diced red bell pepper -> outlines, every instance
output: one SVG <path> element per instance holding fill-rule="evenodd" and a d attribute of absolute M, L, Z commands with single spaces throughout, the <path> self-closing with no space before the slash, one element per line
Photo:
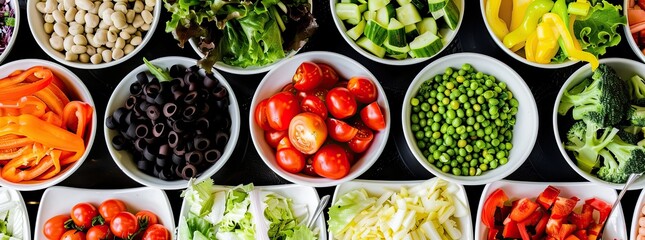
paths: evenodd
<path fill-rule="evenodd" d="M 531 240 L 531 235 L 529 233 L 527 229 L 527 225 L 523 222 L 521 222 L 517 224 L 518 232 L 519 230 L 522 240 Z"/>
<path fill-rule="evenodd" d="M 568 236 L 563 240 L 580 240 L 577 236 L 573 235 L 570 235 Z"/>
<path fill-rule="evenodd" d="M 494 228 L 495 224 L 495 213 L 498 207 L 500 208 L 503 207 L 505 202 L 509 199 L 505 193 L 502 189 L 497 189 L 487 198 L 484 204 L 482 211 L 482 223 L 486 226 L 490 228 Z"/>
<path fill-rule="evenodd" d="M 557 238 L 562 239 L 568 239 L 567 237 L 571 235 L 573 235 L 573 233 L 576 229 L 576 226 L 572 224 L 562 224 L 561 228 L 560 226 L 559 237 Z"/>
<path fill-rule="evenodd" d="M 589 240 L 596 240 L 598 237 L 600 233 L 601 229 L 603 225 L 602 224 L 598 224 L 592 223 L 592 225 L 587 229 L 588 237 Z"/>
<path fill-rule="evenodd" d="M 489 228 L 488 231 L 487 240 L 497 240 L 497 234 L 499 233 L 499 229 L 495 228 Z"/>
<path fill-rule="evenodd" d="M 574 234 L 577 237 L 581 240 L 588 240 L 587 231 L 584 229 L 579 229 L 575 231 Z"/>
<path fill-rule="evenodd" d="M 557 197 L 557 198 L 553 206 L 552 211 L 551 218 L 557 219 L 561 219 L 569 215 L 573 210 L 577 203 L 579 199 L 574 197 L 572 198 Z"/>
<path fill-rule="evenodd" d="M 607 219 L 609 214 L 611 211 L 611 205 L 610 205 L 604 201 L 596 198 L 592 198 L 587 200 L 584 203 L 589 205 L 594 209 L 598 211 L 599 211 L 599 219 L 598 223 L 602 225 Z"/>
<path fill-rule="evenodd" d="M 548 186 L 538 197 L 536 201 L 540 204 L 543 208 L 548 210 L 553 204 L 558 196 L 560 192 L 560 190 L 552 186 Z"/>
<path fill-rule="evenodd" d="M 537 207 L 538 209 L 538 204 L 534 202 L 527 198 L 522 198 L 513 209 L 509 215 L 510 219 L 516 222 L 520 222 L 527 218 L 536 211 Z"/>
<path fill-rule="evenodd" d="M 539 236 L 540 236 L 544 234 L 546 229 L 549 218 L 549 215 L 545 213 L 542 216 L 538 222 L 535 227 L 536 234 L 534 235 Z"/>
<path fill-rule="evenodd" d="M 575 225 L 579 229 L 587 229 L 587 228 L 593 221 L 593 208 L 589 205 L 585 203 L 583 205 L 581 213 L 578 213 L 574 212 L 570 215 L 569 219 L 571 223 Z"/>
<path fill-rule="evenodd" d="M 562 225 L 563 219 L 561 218 L 559 219 L 549 218 L 546 225 L 546 231 L 547 235 L 552 236 L 558 236 L 560 229 Z"/>
<path fill-rule="evenodd" d="M 511 221 L 510 222 L 504 225 L 504 228 L 502 232 L 502 236 L 505 238 L 521 238 L 520 229 L 519 231 L 517 222 Z"/>
<path fill-rule="evenodd" d="M 523 224 L 526 226 L 536 226 L 544 214 L 544 212 L 539 208 L 538 208 L 528 217 L 523 220 L 524 221 L 518 222 Z"/>
<path fill-rule="evenodd" d="M 638 4 L 638 5 L 641 9 L 645 9 L 645 1 L 639 0 L 637 4 Z"/>

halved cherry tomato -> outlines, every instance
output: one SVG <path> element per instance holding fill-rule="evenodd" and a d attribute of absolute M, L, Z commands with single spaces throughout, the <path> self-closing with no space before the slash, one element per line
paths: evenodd
<path fill-rule="evenodd" d="M 312 62 L 305 61 L 300 64 L 292 78 L 295 88 L 301 91 L 311 90 L 317 87 L 322 81 L 322 70 L 317 64 Z"/>
<path fill-rule="evenodd" d="M 287 148 L 293 148 L 293 146 L 288 136 L 284 136 L 279 142 L 276 148 L 276 151 L 279 150 Z"/>
<path fill-rule="evenodd" d="M 367 150 L 369 147 L 374 137 L 374 135 L 372 131 L 368 128 L 364 126 L 361 125 L 356 127 L 358 130 L 357 134 L 348 142 L 348 145 L 351 150 L 356 153 L 361 153 Z"/>
<path fill-rule="evenodd" d="M 332 118 L 327 118 L 326 123 L 328 128 L 329 136 L 333 139 L 340 142 L 347 142 L 356 136 L 358 129 L 345 122 L 344 121 Z"/>
<path fill-rule="evenodd" d="M 361 119 L 365 124 L 367 126 L 376 131 L 384 130 L 386 126 L 385 119 L 377 102 L 372 102 L 363 108 L 360 113 Z"/>
<path fill-rule="evenodd" d="M 551 218 L 556 219 L 561 219 L 567 216 L 572 212 L 576 205 L 579 199 L 575 198 L 571 198 L 557 197 L 557 198 L 552 208 Z"/>
<path fill-rule="evenodd" d="M 301 103 L 307 96 L 314 96 L 318 98 L 322 101 L 326 101 L 326 94 L 327 96 L 329 90 L 321 88 L 316 88 L 316 89 L 305 91 L 298 91 L 297 94 L 298 99 Z"/>
<path fill-rule="evenodd" d="M 262 129 L 266 131 L 271 130 L 271 128 L 268 122 L 267 116 L 266 113 L 266 108 L 268 100 L 269 99 L 265 99 L 261 101 L 260 101 L 256 107 L 254 113 L 254 117 L 256 124 L 258 124 Z"/>
<path fill-rule="evenodd" d="M 301 152 L 294 148 L 284 148 L 276 151 L 276 161 L 279 166 L 286 171 L 292 173 L 297 173 L 303 170 L 305 166 L 305 155 Z"/>
<path fill-rule="evenodd" d="M 159 224 L 152 224 L 147 228 L 143 234 L 142 240 L 166 240 L 171 239 L 169 231 L 163 225 Z"/>
<path fill-rule="evenodd" d="M 290 84 L 285 85 L 282 89 L 281 91 L 286 92 L 288 92 L 295 95 L 298 93 L 298 90 L 295 88 L 293 83 L 288 83 Z"/>
<path fill-rule="evenodd" d="M 87 229 L 92 226 L 92 219 L 99 215 L 97 209 L 92 204 L 88 203 L 80 203 L 75 205 L 72 209 L 70 214 L 72 219 L 76 225 L 82 228 Z"/>
<path fill-rule="evenodd" d="M 516 222 L 520 222 L 532 215 L 538 207 L 538 204 L 534 202 L 527 198 L 522 198 L 513 209 L 509 215 L 510 219 Z"/>
<path fill-rule="evenodd" d="M 378 94 L 376 87 L 372 81 L 364 77 L 357 76 L 359 77 L 353 77 L 349 79 L 348 83 L 347 88 L 355 97 L 357 101 L 365 104 L 376 101 Z"/>
<path fill-rule="evenodd" d="M 120 200 L 116 199 L 109 199 L 104 201 L 100 204 L 98 209 L 100 214 L 104 219 L 105 221 L 109 223 L 117 214 L 123 211 L 126 211 L 126 206 L 124 202 Z"/>
<path fill-rule="evenodd" d="M 144 220 L 146 221 L 148 226 L 153 225 L 158 223 L 158 218 L 156 214 L 150 211 L 146 210 L 141 210 L 135 214 L 135 215 L 139 221 Z"/>
<path fill-rule="evenodd" d="M 289 139 L 294 148 L 305 154 L 315 154 L 325 141 L 327 136 L 327 128 L 323 119 L 319 116 L 313 113 L 305 112 L 306 113 L 301 113 L 294 117 L 289 124 Z"/>
<path fill-rule="evenodd" d="M 97 226 L 93 226 L 87 231 L 86 236 L 86 240 L 102 240 L 109 239 L 110 234 L 109 227 L 108 225 L 95 225 Z"/>
<path fill-rule="evenodd" d="M 351 93 L 347 88 L 338 87 L 330 90 L 326 97 L 326 103 L 328 111 L 336 118 L 341 119 L 347 118 L 353 116 L 357 111 L 357 104 L 354 97 Z"/>
<path fill-rule="evenodd" d="M 277 148 L 278 145 L 283 138 L 287 136 L 287 131 L 283 131 L 267 130 L 269 131 L 264 131 L 264 137 L 267 143 L 268 144 L 273 148 Z"/>
<path fill-rule="evenodd" d="M 560 192 L 560 190 L 552 186 L 548 186 L 538 197 L 536 201 L 540 204 L 543 208 L 548 210 L 553 204 L 558 196 Z"/>
<path fill-rule="evenodd" d="M 309 95 L 304 98 L 301 102 L 301 110 L 304 112 L 310 112 L 318 115 L 324 119 L 328 118 L 326 117 L 328 112 L 324 102 L 319 98 L 315 96 L 311 95 Z"/>
<path fill-rule="evenodd" d="M 332 143 L 324 146 L 314 155 L 313 162 L 313 168 L 316 173 L 321 176 L 333 179 L 339 179 L 345 177 L 349 173 L 350 165 L 344 150 L 341 146 Z"/>
<path fill-rule="evenodd" d="M 497 209 L 503 207 L 505 202 L 509 200 L 509 199 L 505 193 L 502 189 L 497 189 L 488 197 L 484 203 L 482 210 L 482 223 L 486 226 L 490 228 L 495 228 L 495 213 Z"/>
<path fill-rule="evenodd" d="M 295 96 L 289 93 L 285 92 L 281 92 L 276 94 L 269 98 L 266 107 L 265 111 L 269 125 L 272 129 L 283 131 L 289 129 L 289 124 L 293 118 L 300 112 L 300 107 L 297 100 Z"/>
<path fill-rule="evenodd" d="M 139 223 L 137 217 L 133 214 L 129 212 L 125 211 L 116 215 L 110 224 L 110 230 L 116 237 L 123 238 L 127 238 L 139 230 Z"/>
<path fill-rule="evenodd" d="M 321 68 L 322 72 L 322 81 L 319 87 L 328 89 L 331 88 L 338 82 L 339 78 L 337 72 L 330 66 L 324 63 L 317 63 L 320 68 Z"/>
<path fill-rule="evenodd" d="M 56 216 L 51 218 L 47 220 L 43 227 L 43 234 L 46 238 L 51 239 L 60 239 L 61 237 L 67 230 L 65 227 L 65 222 L 69 220 L 71 216 L 67 215 L 58 215 Z"/>
<path fill-rule="evenodd" d="M 84 232 L 75 230 L 68 230 L 61 236 L 60 240 L 86 240 L 86 235 Z"/>
<path fill-rule="evenodd" d="M 321 177 L 316 173 L 315 172 L 313 168 L 313 156 L 309 156 L 311 157 L 307 157 L 304 169 L 302 171 L 304 174 L 315 177 Z"/>

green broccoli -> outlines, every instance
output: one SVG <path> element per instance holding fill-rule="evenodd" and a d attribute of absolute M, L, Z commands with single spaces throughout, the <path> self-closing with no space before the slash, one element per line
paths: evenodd
<path fill-rule="evenodd" d="M 630 123 L 636 126 L 645 126 L 645 107 L 641 107 L 636 105 L 630 105 L 630 107 L 627 112 L 626 116 Z"/>
<path fill-rule="evenodd" d="M 623 183 L 627 181 L 628 175 L 624 172 L 619 170 L 619 164 L 611 154 L 607 150 L 603 150 L 599 153 L 603 159 L 603 166 L 599 168 L 598 172 L 595 174 L 602 180 L 614 183 Z"/>
<path fill-rule="evenodd" d="M 621 121 L 625 115 L 628 105 L 627 89 L 624 82 L 619 78 L 614 69 L 602 63 L 593 73 L 588 85 L 582 90 L 582 86 L 576 86 L 570 90 L 564 92 L 558 110 L 559 115 L 565 115 L 573 107 L 572 115 L 575 120 L 582 120 L 587 123 L 591 123 L 606 127 L 615 125 Z"/>
<path fill-rule="evenodd" d="M 630 98 L 633 102 L 642 106 L 644 102 L 645 104 L 645 80 L 641 77 L 637 75 L 634 75 L 627 81 L 628 85 L 628 91 Z"/>
<path fill-rule="evenodd" d="M 617 183 L 624 183 L 627 179 L 628 175 L 632 173 L 640 173 L 645 172 L 645 148 L 623 141 L 620 137 L 616 136 L 611 143 L 607 144 L 606 149 L 600 153 L 604 161 L 604 165 L 599 170 L 597 174 L 598 177 L 606 181 Z"/>
<path fill-rule="evenodd" d="M 619 130 L 614 128 L 608 129 L 600 128 L 594 124 L 587 124 L 582 121 L 577 121 L 570 129 L 567 134 L 567 143 L 564 145 L 566 150 L 572 151 L 577 161 L 577 166 L 583 170 L 589 172 L 598 165 L 598 153 L 602 150 L 610 143 Z M 598 132 L 602 129 L 602 134 L 598 138 Z"/>
<path fill-rule="evenodd" d="M 616 137 L 617 135 L 620 139 L 629 144 L 633 144 L 635 145 L 638 143 L 639 139 L 640 138 L 636 135 L 628 131 L 624 130 L 620 130 L 617 134 Z"/>

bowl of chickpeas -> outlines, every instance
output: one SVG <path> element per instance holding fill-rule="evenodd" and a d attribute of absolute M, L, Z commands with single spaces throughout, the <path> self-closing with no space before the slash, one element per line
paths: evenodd
<path fill-rule="evenodd" d="M 484 55 L 473 53 L 458 53 L 441 58 L 429 64 L 417 74 L 407 90 L 402 108 L 402 123 L 405 140 L 410 150 L 421 165 L 435 176 L 464 185 L 478 185 L 490 183 L 504 178 L 520 167 L 530 154 L 537 138 L 538 128 L 538 113 L 536 103 L 530 90 L 521 77 L 512 69 L 498 60 Z"/>
<path fill-rule="evenodd" d="M 27 12 L 29 27 L 38 45 L 52 58 L 65 65 L 82 69 L 100 69 L 110 67 L 124 62 L 141 50 L 151 38 L 158 23 L 162 5 L 160 0 L 128 0 L 120 1 L 84 0 L 28 0 L 27 5 Z"/>

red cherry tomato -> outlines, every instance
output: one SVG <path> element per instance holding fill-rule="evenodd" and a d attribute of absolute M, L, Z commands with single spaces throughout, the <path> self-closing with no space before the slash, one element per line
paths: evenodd
<path fill-rule="evenodd" d="M 315 177 L 321 177 L 314 171 L 313 166 L 313 156 L 309 156 L 311 157 L 307 157 L 306 161 L 305 166 L 302 171 L 304 174 Z"/>
<path fill-rule="evenodd" d="M 152 224 L 147 228 L 143 234 L 142 240 L 167 240 L 171 239 L 169 231 L 163 225 L 159 224 Z"/>
<path fill-rule="evenodd" d="M 301 110 L 304 112 L 310 112 L 318 115 L 324 119 L 327 118 L 327 114 L 328 112 L 324 102 L 316 96 L 310 95 L 304 98 L 301 102 Z"/>
<path fill-rule="evenodd" d="M 384 117 L 381 111 L 380 107 L 377 102 L 373 102 L 362 109 L 360 113 L 361 119 L 365 124 L 368 127 L 376 131 L 379 131 L 385 129 L 386 125 Z"/>
<path fill-rule="evenodd" d="M 268 144 L 273 148 L 277 148 L 277 147 L 280 142 L 280 140 L 286 136 L 287 136 L 287 131 L 280 131 L 270 130 L 264 132 L 264 137 L 267 143 Z"/>
<path fill-rule="evenodd" d="M 287 148 L 293 148 L 293 146 L 288 136 L 284 136 L 279 142 L 277 148 L 276 146 L 276 150 L 279 150 Z"/>
<path fill-rule="evenodd" d="M 348 161 L 350 164 L 350 166 L 353 166 L 356 162 L 357 159 L 356 158 L 355 153 L 351 150 L 347 144 L 345 144 L 342 146 L 345 151 L 346 155 L 347 155 Z"/>
<path fill-rule="evenodd" d="M 329 90 L 321 88 L 317 88 L 312 90 L 306 91 L 301 91 L 297 92 L 297 96 L 299 101 L 301 101 L 308 96 L 314 96 L 318 98 L 324 102 L 328 91 Z"/>
<path fill-rule="evenodd" d="M 87 229 L 92 226 L 92 219 L 99 215 L 97 209 L 92 204 L 88 203 L 79 203 L 73 207 L 70 214 L 72 219 L 77 226 Z"/>
<path fill-rule="evenodd" d="M 284 148 L 276 151 L 276 161 L 279 166 L 286 171 L 292 173 L 297 173 L 303 170 L 305 166 L 305 155 L 296 149 L 294 148 Z"/>
<path fill-rule="evenodd" d="M 120 200 L 116 199 L 109 199 L 104 201 L 100 204 L 98 209 L 100 214 L 105 220 L 108 223 L 119 213 L 127 210 L 124 202 Z"/>
<path fill-rule="evenodd" d="M 376 101 L 378 94 L 376 87 L 372 81 L 364 77 L 352 77 L 348 82 L 347 88 L 355 97 L 357 101 L 365 104 Z"/>
<path fill-rule="evenodd" d="M 332 87 L 338 82 L 339 78 L 337 72 L 330 66 L 324 63 L 317 63 L 320 68 L 321 68 L 322 72 L 322 81 L 319 87 L 327 89 L 333 88 Z"/>
<path fill-rule="evenodd" d="M 61 237 L 67 230 L 65 227 L 65 222 L 69 220 L 71 216 L 67 215 L 58 215 L 49 219 L 48 219 L 44 225 L 43 230 L 43 234 L 46 238 L 51 239 L 60 239 Z"/>
<path fill-rule="evenodd" d="M 266 113 L 266 108 L 268 100 L 269 99 L 265 99 L 261 101 L 260 101 L 256 107 L 254 113 L 254 117 L 256 124 L 258 124 L 262 129 L 266 131 L 271 130 L 271 128 L 268 121 Z"/>
<path fill-rule="evenodd" d="M 92 227 L 87 231 L 86 235 L 86 239 L 89 240 L 102 240 L 109 239 L 110 235 L 109 226 L 107 225 L 97 225 Z"/>
<path fill-rule="evenodd" d="M 301 63 L 299 67 L 297 68 L 295 73 L 292 79 L 294 84 L 294 87 L 300 91 L 304 91 L 311 90 L 317 87 L 322 81 L 322 71 L 320 67 L 315 63 L 306 61 Z"/>
<path fill-rule="evenodd" d="M 286 92 L 288 92 L 295 95 L 297 94 L 298 90 L 296 89 L 295 88 L 293 83 L 288 83 L 290 84 L 285 85 L 282 89 L 281 91 Z"/>
<path fill-rule="evenodd" d="M 346 142 L 352 139 L 357 134 L 358 130 L 349 124 L 343 121 L 332 118 L 327 118 L 326 123 L 328 128 L 329 136 L 333 139 L 340 142 Z"/>
<path fill-rule="evenodd" d="M 339 179 L 346 176 L 349 172 L 350 166 L 347 157 L 343 148 L 336 144 L 331 143 L 324 146 L 314 155 L 313 162 L 313 168 L 316 173 L 321 176 L 328 178 L 335 179 Z"/>
<path fill-rule="evenodd" d="M 361 153 L 368 149 L 374 137 L 373 132 L 368 128 L 362 125 L 358 125 L 360 126 L 356 126 L 358 130 L 358 132 L 348 143 L 349 148 L 354 152 L 357 153 Z"/>
<path fill-rule="evenodd" d="M 354 97 L 348 89 L 340 87 L 338 87 L 330 90 L 327 95 L 326 102 L 327 108 L 331 115 L 338 119 L 342 119 L 350 117 L 354 115 L 357 111 L 357 104 Z"/>
<path fill-rule="evenodd" d="M 125 211 L 116 215 L 110 224 L 110 231 L 117 237 L 122 238 L 126 238 L 135 233 L 139 230 L 139 223 L 137 217 L 133 214 L 129 212 Z"/>
<path fill-rule="evenodd" d="M 134 215 L 140 220 L 144 220 L 147 221 L 148 225 L 148 226 L 159 223 L 158 222 L 158 218 L 156 214 L 150 211 L 146 210 L 142 210 L 138 212 Z"/>
<path fill-rule="evenodd" d="M 269 98 L 267 104 L 265 112 L 268 120 L 269 126 L 274 129 L 282 131 L 287 130 L 292 119 L 294 117 L 300 112 L 300 107 L 298 102 L 295 96 L 289 93 L 285 92 L 281 92 L 276 94 Z"/>
<path fill-rule="evenodd" d="M 306 113 L 301 113 L 294 117 L 289 126 L 289 139 L 294 148 L 305 154 L 315 154 L 325 141 L 327 136 L 327 128 L 323 119 L 319 116 L 313 113 L 304 112 Z"/>
<path fill-rule="evenodd" d="M 68 230 L 61 236 L 60 240 L 86 240 L 86 235 L 84 232 L 75 230 Z"/>

